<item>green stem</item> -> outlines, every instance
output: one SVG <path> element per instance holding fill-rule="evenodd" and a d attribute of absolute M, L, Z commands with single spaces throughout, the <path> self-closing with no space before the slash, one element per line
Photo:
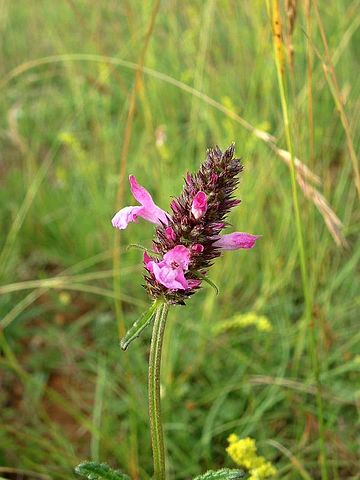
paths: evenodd
<path fill-rule="evenodd" d="M 312 367 L 314 371 L 316 386 L 316 391 L 317 413 L 319 425 L 320 441 L 320 458 L 321 476 L 322 480 L 328 480 L 327 461 L 325 443 L 324 412 L 322 394 L 321 390 L 320 365 L 317 349 L 317 338 L 315 325 L 312 316 L 312 300 L 310 292 L 307 264 L 305 249 L 302 219 L 300 211 L 296 177 L 295 158 L 290 126 L 288 107 L 283 74 L 280 63 L 280 60 L 275 48 L 275 58 L 277 75 L 281 104 L 286 141 L 291 160 L 290 165 L 290 172 L 292 192 L 292 197 L 294 210 L 301 271 L 305 309 L 304 313 L 306 322 L 310 331 L 310 347 Z M 279 5 L 278 0 L 273 0 L 273 9 L 279 10 Z"/>
<path fill-rule="evenodd" d="M 149 414 L 154 467 L 154 476 L 155 480 L 165 480 L 165 452 L 161 416 L 160 391 L 161 353 L 166 323 L 169 307 L 164 303 L 157 310 L 152 333 L 149 361 L 148 380 L 149 410 Z"/>

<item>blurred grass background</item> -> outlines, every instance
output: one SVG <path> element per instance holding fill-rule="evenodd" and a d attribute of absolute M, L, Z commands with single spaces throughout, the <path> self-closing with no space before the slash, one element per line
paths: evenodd
<path fill-rule="evenodd" d="M 235 140 L 237 153 L 244 159 L 245 171 L 238 191 L 243 204 L 230 217 L 235 229 L 264 235 L 253 251 L 225 254 L 212 269 L 210 277 L 221 287 L 219 296 L 206 286 L 183 308 L 172 308 L 165 344 L 163 371 L 163 412 L 171 478 L 190 478 L 208 469 L 231 464 L 225 453 L 229 433 L 257 438 L 260 451 L 277 465 L 280 479 L 319 479 L 319 426 L 315 398 L 316 384 L 309 351 L 308 330 L 303 319 L 304 310 L 289 169 L 269 144 L 274 134 L 279 148 L 286 149 L 274 59 L 270 21 L 264 2 L 222 0 L 145 2 L 141 1 L 47 0 L 2 0 L 0 4 L 1 58 L 1 98 L 0 217 L 1 227 L 0 298 L 1 388 L 0 475 L 5 478 L 30 478 L 19 474 L 24 469 L 56 479 L 75 478 L 71 468 L 84 459 L 101 459 L 130 473 L 133 478 L 150 479 L 152 469 L 147 414 L 147 362 L 149 331 L 125 353 L 118 348 L 118 330 L 129 326 L 150 302 L 142 288 L 141 252 L 124 250 L 128 243 L 150 244 L 153 227 L 142 221 L 116 236 L 109 219 L 121 206 L 132 203 L 126 177 L 131 172 L 152 192 L 156 202 L 165 209 L 171 196 L 180 194 L 184 172 L 196 170 L 208 147 L 218 143 L 223 149 Z M 360 479 L 356 455 L 359 373 L 359 214 L 354 172 L 333 86 L 326 75 L 330 69 L 312 2 L 298 2 L 292 37 L 288 25 L 291 16 L 288 3 L 282 8 L 285 49 L 291 39 L 294 50 L 293 68 L 287 60 L 289 110 L 296 155 L 322 180 L 318 188 L 342 222 L 347 247 L 337 245 L 312 199 L 299 190 L 318 356 L 320 361 L 327 459 L 330 479 Z M 355 149 L 359 147 L 359 1 L 320 2 L 319 9 Z M 230 329 L 227 321 L 248 314 L 269 319 L 273 329 L 265 330 L 238 320 Z M 256 137 L 241 119 L 263 132 Z M 120 301 L 115 315 L 114 296 Z M 150 69 L 140 73 L 138 63 Z"/>

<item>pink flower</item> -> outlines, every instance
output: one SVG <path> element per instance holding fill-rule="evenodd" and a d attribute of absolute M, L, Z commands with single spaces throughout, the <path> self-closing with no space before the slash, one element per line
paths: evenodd
<path fill-rule="evenodd" d="M 131 175 L 130 174 L 129 179 L 131 191 L 135 199 L 139 202 L 141 206 L 131 206 L 125 207 L 116 213 L 112 220 L 112 225 L 116 228 L 121 229 L 125 229 L 130 222 L 135 222 L 138 216 L 139 216 L 152 223 L 159 225 L 163 224 L 168 225 L 168 217 L 167 213 L 157 206 L 154 202 L 149 192 L 137 182 L 135 176 Z"/>
<path fill-rule="evenodd" d="M 257 239 L 260 238 L 259 236 L 241 232 L 236 232 L 224 235 L 219 237 L 219 239 L 214 242 L 213 246 L 221 249 L 222 250 L 252 249 L 253 248 Z"/>
<path fill-rule="evenodd" d="M 184 274 L 188 268 L 190 257 L 190 250 L 183 245 L 178 245 L 167 252 L 159 263 L 150 258 L 146 252 L 144 255 L 144 262 L 147 270 L 152 273 L 158 282 L 168 288 L 174 290 L 186 290 L 190 288 L 194 288 L 192 284 L 190 285 L 186 279 Z"/>
<path fill-rule="evenodd" d="M 195 218 L 195 219 L 199 219 L 200 218 L 206 213 L 207 209 L 207 195 L 202 191 L 198 191 L 200 192 L 197 192 L 194 198 L 192 203 L 191 212 Z"/>

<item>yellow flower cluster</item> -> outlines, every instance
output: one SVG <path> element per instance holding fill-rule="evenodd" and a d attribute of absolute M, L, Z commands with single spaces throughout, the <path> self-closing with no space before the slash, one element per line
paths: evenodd
<path fill-rule="evenodd" d="M 232 318 L 223 322 L 215 327 L 215 330 L 218 334 L 228 330 L 237 329 L 241 329 L 245 328 L 249 326 L 255 326 L 256 329 L 261 332 L 269 332 L 272 330 L 272 326 L 270 322 L 267 317 L 259 315 L 253 312 L 248 312 L 250 313 L 236 315 Z"/>
<path fill-rule="evenodd" d="M 270 462 L 266 461 L 264 457 L 257 455 L 257 449 L 255 440 L 248 437 L 241 439 L 236 434 L 231 434 L 228 438 L 229 445 L 226 450 L 229 455 L 236 464 L 247 469 L 250 474 L 249 480 L 261 480 L 272 477 L 276 474 L 276 469 Z"/>

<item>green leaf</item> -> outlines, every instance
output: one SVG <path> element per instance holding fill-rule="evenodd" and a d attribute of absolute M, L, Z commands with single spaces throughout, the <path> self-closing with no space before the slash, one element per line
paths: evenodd
<path fill-rule="evenodd" d="M 114 470 L 105 463 L 100 463 L 87 461 L 82 463 L 75 467 L 75 471 L 77 474 L 87 478 L 89 480 L 130 480 L 129 476 L 117 470 Z"/>
<path fill-rule="evenodd" d="M 243 470 L 235 469 L 231 469 L 226 468 L 218 470 L 215 471 L 211 470 L 207 472 L 204 474 L 198 476 L 193 480 L 236 480 L 245 478 L 245 473 Z"/>
<path fill-rule="evenodd" d="M 217 296 L 219 293 L 219 289 L 217 285 L 211 280 L 203 274 L 198 272 L 190 272 L 193 274 L 203 281 L 207 283 L 215 290 Z"/>
<path fill-rule="evenodd" d="M 207 283 L 215 290 L 217 296 L 219 293 L 219 289 L 217 285 L 211 280 L 208 278 L 204 276 L 200 278 Z"/>
<path fill-rule="evenodd" d="M 143 313 L 139 319 L 134 322 L 133 326 L 129 329 L 124 337 L 120 340 L 120 345 L 123 350 L 126 350 L 131 342 L 140 336 L 142 332 L 151 322 L 157 310 L 160 306 L 162 302 L 160 300 L 156 300 L 150 307 L 147 311 Z"/>

